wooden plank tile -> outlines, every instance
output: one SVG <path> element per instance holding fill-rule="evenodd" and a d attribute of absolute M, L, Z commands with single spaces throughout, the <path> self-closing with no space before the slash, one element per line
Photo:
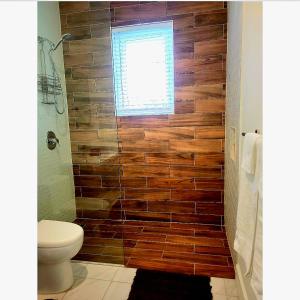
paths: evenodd
<path fill-rule="evenodd" d="M 224 84 L 211 84 L 209 85 L 197 85 L 195 88 L 197 92 L 196 99 L 197 100 L 224 100 L 226 92 Z"/>
<path fill-rule="evenodd" d="M 204 26 L 197 28 L 188 29 L 183 32 L 175 33 L 174 36 L 174 43 L 196 42 L 211 40 L 223 38 L 223 25 L 218 25 L 214 26 Z"/>
<path fill-rule="evenodd" d="M 145 135 L 144 133 L 144 129 L 142 128 L 119 128 L 118 131 L 118 135 L 121 141 L 131 140 L 144 139 Z"/>
<path fill-rule="evenodd" d="M 155 127 L 163 127 L 168 126 L 168 116 L 166 115 L 162 115 L 158 116 L 142 116 L 144 117 L 136 116 L 124 117 L 120 117 L 118 122 L 119 128 L 123 128 L 125 127 L 130 128 L 141 127 L 143 128 L 148 127 L 146 128 Z"/>
<path fill-rule="evenodd" d="M 216 125 L 214 126 L 222 125 L 222 114 L 220 113 L 197 113 L 193 114 L 183 114 L 169 115 L 169 120 L 170 126 L 176 126 L 174 127 L 183 126 L 203 126 Z"/>
<path fill-rule="evenodd" d="M 220 191 L 224 190 L 224 180 L 222 179 L 215 179 L 199 178 L 195 178 L 196 189 L 199 190 L 220 190 Z"/>
<path fill-rule="evenodd" d="M 175 104 L 174 102 L 175 110 L 175 114 L 181 114 L 190 113 L 194 113 L 195 111 L 195 107 L 194 100 L 185 100 L 175 99 Z"/>
<path fill-rule="evenodd" d="M 225 138 L 225 130 L 224 126 L 205 126 L 201 127 L 196 127 L 195 130 L 195 138 L 198 139 L 211 139 L 209 138 L 217 139 L 221 139 Z"/>
<path fill-rule="evenodd" d="M 217 40 L 207 41 L 201 42 L 197 42 L 196 41 L 194 50 L 195 52 L 195 57 L 211 55 L 220 54 L 225 54 L 227 45 L 226 40 L 222 39 Z"/>
<path fill-rule="evenodd" d="M 224 207 L 223 203 L 201 203 L 197 202 L 196 205 L 196 212 L 202 214 L 209 214 L 223 216 L 224 214 Z M 225 237 L 226 239 L 226 236 Z"/>
<path fill-rule="evenodd" d="M 99 79 L 95 79 L 96 87 L 96 91 L 99 92 L 104 91 L 113 92 L 113 85 L 112 78 L 101 78 Z"/>
<path fill-rule="evenodd" d="M 118 188 L 114 189 L 110 188 L 101 188 L 87 187 L 83 187 L 81 188 L 82 192 L 82 196 L 85 197 L 92 197 L 110 200 L 113 199 L 118 199 L 122 198 L 122 194 L 120 190 Z"/>
<path fill-rule="evenodd" d="M 192 127 L 162 127 L 160 128 L 146 128 L 145 131 L 145 139 L 148 140 L 157 140 L 182 139 L 193 139 L 194 137 L 194 128 Z"/>
<path fill-rule="evenodd" d="M 195 101 L 195 111 L 198 112 L 224 112 L 225 110 L 225 101 L 223 100 L 200 100 L 200 99 Z"/>
<path fill-rule="evenodd" d="M 174 16 L 171 17 L 173 21 L 173 29 L 174 33 L 177 33 L 182 32 L 186 30 L 194 28 L 194 15 L 191 13 L 187 14 L 183 14 Z"/>
<path fill-rule="evenodd" d="M 111 18 L 110 10 L 108 9 L 103 9 L 99 10 L 95 10 L 83 12 L 78 12 L 70 14 L 67 15 L 67 26 L 70 27 L 80 26 L 89 25 L 100 23 L 106 23 L 110 22 Z"/>
<path fill-rule="evenodd" d="M 169 190 L 157 189 L 152 189 L 148 188 L 144 189 L 130 189 L 126 188 L 125 191 L 125 199 L 145 200 L 151 201 L 162 200 L 170 200 L 170 192 Z"/>
<path fill-rule="evenodd" d="M 196 154 L 195 157 L 195 165 L 198 166 L 217 166 L 224 165 L 224 154 L 222 153 L 210 153 L 206 154 L 206 153 L 204 154 Z"/>
<path fill-rule="evenodd" d="M 101 24 L 90 25 L 92 26 L 90 28 L 91 32 L 91 37 L 95 38 L 96 37 L 102 38 L 105 37 L 109 37 L 110 35 L 110 28 L 109 24 L 103 23 Z"/>
<path fill-rule="evenodd" d="M 67 91 L 70 92 L 95 92 L 95 81 L 90 79 L 84 79 L 76 80 L 68 79 L 66 82 Z"/>
<path fill-rule="evenodd" d="M 84 11 L 88 11 L 90 7 L 89 6 L 89 2 L 85 2 L 83 1 L 79 2 L 75 1 L 61 1 L 63 2 L 59 2 L 59 7 L 61 15 L 62 14 L 66 14 L 74 12 Z"/>
<path fill-rule="evenodd" d="M 184 213 L 186 214 L 172 213 L 171 219 L 173 223 L 174 222 L 191 223 L 206 224 L 221 225 L 221 217 L 219 216 L 210 215 L 190 214 Z"/>
<path fill-rule="evenodd" d="M 74 99 L 74 106 L 79 108 L 80 109 L 82 108 L 79 106 L 87 105 L 98 104 L 99 106 L 104 104 L 113 106 L 114 105 L 112 92 L 108 91 L 94 92 L 90 91 L 86 92 L 80 91 L 82 92 L 75 92 L 73 93 Z M 102 116 L 104 117 L 108 117 L 113 118 L 116 123 L 116 121 L 115 117 L 112 113 L 108 114 L 104 114 L 101 116 L 99 111 L 98 110 L 97 115 L 99 120 Z M 83 107 L 82 112 L 82 116 L 88 118 L 92 116 L 88 115 L 87 116 Z"/>
<path fill-rule="evenodd" d="M 130 226 L 143 226 L 160 227 L 170 227 L 170 223 L 166 222 L 152 221 L 144 221 L 140 220 L 136 221 L 132 220 L 128 221 L 129 220 L 124 220 L 124 224 Z"/>
<path fill-rule="evenodd" d="M 133 200 L 123 200 L 121 201 L 122 205 L 122 209 L 126 210 L 141 211 L 147 211 L 147 201 Z"/>
<path fill-rule="evenodd" d="M 98 138 L 98 135 L 96 130 L 82 130 L 78 131 L 70 131 L 70 136 L 72 141 L 92 141 Z"/>
<path fill-rule="evenodd" d="M 168 262 L 160 260 L 155 260 L 151 259 L 147 260 L 138 258 L 130 258 L 129 262 L 127 263 L 127 267 L 141 268 L 146 269 L 162 271 L 173 272 L 185 274 L 194 274 L 194 265 L 192 264 L 181 262 L 177 262 L 173 264 L 171 264 Z"/>
<path fill-rule="evenodd" d="M 166 242 L 176 243 L 181 244 L 189 244 L 203 246 L 223 247 L 223 244 L 221 239 L 206 238 L 196 237 L 180 236 L 170 235 L 168 236 L 167 237 Z"/>
<path fill-rule="evenodd" d="M 93 155 L 89 153 L 72 153 L 72 158 L 73 164 L 81 164 L 92 163 L 96 164 L 100 162 L 100 157 L 97 155 Z"/>
<path fill-rule="evenodd" d="M 174 252 L 164 251 L 163 255 L 163 259 L 173 260 L 182 261 L 193 263 L 197 263 L 213 265 L 221 265 L 226 266 L 228 265 L 227 258 L 228 257 L 213 255 L 206 255 L 190 253 L 180 253 Z"/>
<path fill-rule="evenodd" d="M 173 139 L 169 141 L 169 148 L 171 151 L 184 152 L 206 153 L 213 152 L 222 152 L 222 147 L 221 140 L 219 139 L 209 139 L 187 140 L 181 140 Z"/>
<path fill-rule="evenodd" d="M 167 15 L 172 15 L 188 13 L 202 12 L 214 10 L 223 8 L 223 4 L 222 2 L 200 1 L 201 2 L 193 1 L 186 2 L 184 1 L 177 1 L 179 2 L 173 1 L 168 1 L 167 4 Z"/>
<path fill-rule="evenodd" d="M 62 34 L 70 33 L 72 35 L 70 39 L 71 40 L 78 40 L 89 39 L 91 38 L 91 34 L 90 27 L 88 26 L 80 26 L 82 27 L 66 28 L 62 28 Z"/>
<path fill-rule="evenodd" d="M 170 178 L 156 177 L 152 178 L 151 177 L 147 178 L 148 187 L 153 188 L 160 188 L 179 189 L 194 189 L 194 179 L 192 178 Z"/>
<path fill-rule="evenodd" d="M 217 255 L 230 256 L 230 252 L 229 249 L 221 247 L 215 247 L 201 246 L 197 246 L 196 244 L 195 249 L 195 251 L 196 253 Z"/>
<path fill-rule="evenodd" d="M 164 234 L 159 234 L 143 233 L 145 232 L 139 233 L 133 233 L 127 232 L 129 233 L 124 234 L 124 238 L 127 239 L 141 241 L 149 241 L 164 242 L 166 237 L 166 235 Z"/>
<path fill-rule="evenodd" d="M 168 149 L 168 141 L 161 141 L 141 140 L 133 140 L 129 141 L 122 141 L 120 144 L 122 153 L 123 152 L 166 152 Z"/>
<path fill-rule="evenodd" d="M 143 177 L 137 178 L 133 178 L 121 177 L 121 183 L 122 187 L 142 188 L 144 188 L 146 187 L 146 178 L 141 178 Z"/>
<path fill-rule="evenodd" d="M 97 52 L 101 53 L 105 53 L 110 50 L 111 45 L 110 42 L 110 38 L 90 38 L 92 39 L 80 40 L 74 40 L 69 42 L 69 49 L 68 54 L 83 53 Z"/>
<path fill-rule="evenodd" d="M 176 201 L 187 201 L 208 202 L 221 202 L 221 192 L 217 191 L 208 191 L 178 190 L 171 190 L 171 200 Z"/>
<path fill-rule="evenodd" d="M 73 175 L 79 175 L 80 174 L 80 170 L 79 167 L 80 169 L 79 165 L 74 165 L 73 163 Z"/>
<path fill-rule="evenodd" d="M 166 8 L 164 3 L 162 2 L 153 2 L 151 3 L 144 3 L 138 4 L 134 6 L 119 7 L 115 8 L 115 21 L 137 20 L 141 20 L 145 19 L 162 17 L 166 15 Z"/>
<path fill-rule="evenodd" d="M 137 241 L 135 248 L 147 249 L 148 251 L 151 250 L 163 250 L 165 247 L 165 243 L 163 242 L 146 241 Z"/>
<path fill-rule="evenodd" d="M 152 250 L 150 252 L 148 249 L 136 248 L 124 248 L 125 256 L 127 256 L 131 258 L 135 257 L 137 258 L 141 258 L 145 260 L 150 258 L 159 259 L 162 257 L 162 251 L 150 249 Z"/>
<path fill-rule="evenodd" d="M 194 230 L 192 229 L 178 229 L 163 227 L 146 227 L 148 226 L 144 227 L 143 232 L 154 233 L 159 233 L 171 235 L 175 235 L 194 236 Z M 171 249 L 170 251 L 172 251 Z"/>
<path fill-rule="evenodd" d="M 108 66 L 92 66 L 88 67 L 72 68 L 72 78 L 75 79 L 88 79 L 99 78 L 103 77 L 103 78 L 107 77 L 112 76 L 112 68 L 109 64 Z"/>
<path fill-rule="evenodd" d="M 117 166 L 110 166 L 94 165 L 90 164 L 92 165 L 81 165 L 80 170 L 80 174 L 83 175 L 93 175 L 112 176 L 118 176 L 119 174 L 119 167 Z"/>
<path fill-rule="evenodd" d="M 170 217 L 171 219 L 170 213 L 164 213 L 144 212 L 126 211 L 126 220 L 133 220 L 152 221 L 159 221 L 170 222 Z"/>
<path fill-rule="evenodd" d="M 145 159 L 146 163 L 151 164 L 175 164 L 190 165 L 194 165 L 194 153 L 145 153 Z"/>
<path fill-rule="evenodd" d="M 194 245 L 187 245 L 177 244 L 169 243 L 165 243 L 164 251 L 173 251 L 178 253 L 183 252 L 190 252 L 188 253 L 194 252 Z"/>
<path fill-rule="evenodd" d="M 200 85 L 202 84 L 204 85 L 211 84 L 226 83 L 226 72 L 222 70 L 203 70 L 196 73 L 194 73 L 194 81 L 196 85 Z"/>
<path fill-rule="evenodd" d="M 168 212 L 187 213 L 195 213 L 195 203 L 193 202 L 185 202 L 165 201 L 149 201 L 148 205 L 148 209 L 149 211 L 158 212 Z"/>
<path fill-rule="evenodd" d="M 201 224 L 181 223 L 173 222 L 169 225 L 171 225 L 171 229 L 172 228 L 178 229 L 176 228 L 183 229 L 190 229 L 197 230 L 197 232 L 218 232 L 222 231 L 222 226 L 213 225 Z"/>
<path fill-rule="evenodd" d="M 195 58 L 187 58 L 179 59 L 175 60 L 175 72 L 180 73 L 191 72 L 195 73 L 199 73 L 209 71 L 222 71 L 223 69 L 223 56 L 221 55 L 211 55 L 209 56 L 203 56 L 193 59 Z"/>
<path fill-rule="evenodd" d="M 168 167 L 167 166 L 147 165 L 137 165 L 133 166 L 129 165 L 124 165 L 123 168 L 123 176 L 126 177 L 167 177 L 170 175 L 170 171 Z"/>
<path fill-rule="evenodd" d="M 143 163 L 145 161 L 144 157 L 144 153 L 119 153 L 118 155 L 120 163 L 124 165 L 132 164 Z"/>
<path fill-rule="evenodd" d="M 87 176 L 84 175 L 80 176 L 74 176 L 74 182 L 75 186 L 88 186 L 97 187 L 101 187 L 101 177 L 99 176 Z"/>
<path fill-rule="evenodd" d="M 110 2 L 108 1 L 91 1 L 90 4 L 90 9 L 93 10 L 109 9 L 110 7 Z"/>
<path fill-rule="evenodd" d="M 210 178 L 221 178 L 221 169 L 220 167 L 210 168 L 201 167 L 183 166 L 170 166 L 170 177 L 189 177 Z"/>
<path fill-rule="evenodd" d="M 175 43 L 174 46 L 174 54 L 175 62 L 177 59 L 188 58 L 193 58 L 194 56 L 194 42 L 193 42 L 189 41 L 191 42 L 179 43 Z"/>
<path fill-rule="evenodd" d="M 223 24 L 227 23 L 227 9 L 222 9 L 218 10 L 215 10 L 210 12 L 200 13 L 195 15 L 195 26 L 197 27 L 206 25 L 210 25 Z"/>

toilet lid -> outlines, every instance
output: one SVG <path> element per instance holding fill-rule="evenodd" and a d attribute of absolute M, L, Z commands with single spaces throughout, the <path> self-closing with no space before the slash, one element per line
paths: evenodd
<path fill-rule="evenodd" d="M 58 221 L 50 220 L 41 220 L 38 224 L 38 247 L 59 247 L 69 245 L 75 242 L 83 236 L 83 229 L 79 225 L 67 222 Z"/>

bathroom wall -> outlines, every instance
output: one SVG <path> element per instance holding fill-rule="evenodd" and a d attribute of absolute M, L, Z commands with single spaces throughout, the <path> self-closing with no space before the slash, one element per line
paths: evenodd
<path fill-rule="evenodd" d="M 42 95 L 39 91 L 38 96 L 38 191 L 38 220 L 47 219 L 68 221 L 72 222 L 76 217 L 74 187 L 70 143 L 70 138 L 68 120 L 68 113 L 66 99 L 64 99 L 66 111 L 63 115 L 57 114 L 54 105 L 49 105 L 41 103 L 42 99 Z M 38 2 L 38 35 L 47 38 L 55 43 L 60 40 L 61 34 L 60 26 L 59 7 L 57 2 Z M 60 46 L 54 54 L 54 59 L 61 76 L 63 89 L 65 89 L 63 54 Z M 47 148 L 46 137 L 49 130 L 54 131 L 59 140 L 59 145 L 52 151 Z M 38 73 L 41 72 L 40 65 L 42 57 L 38 56 Z M 50 62 L 46 59 L 47 69 L 50 74 Z M 48 48 L 45 45 L 45 54 Z"/>
<path fill-rule="evenodd" d="M 64 55 L 68 89 L 73 163 L 78 203 L 84 203 L 82 207 L 77 205 L 79 217 L 101 217 L 100 206 L 94 208 L 99 212 L 87 212 L 87 206 L 96 202 L 90 199 L 101 198 L 109 190 L 114 199 L 121 198 L 121 206 L 114 205 L 116 211 L 122 208 L 126 220 L 142 220 L 222 225 L 223 211 L 224 120 L 225 102 L 226 26 L 227 14 L 226 3 L 220 2 L 110 2 L 61 2 L 60 8 L 63 31 L 72 33 L 75 37 L 74 41 L 64 43 Z M 115 119 L 111 113 L 112 108 L 112 75 L 109 36 L 107 20 L 110 16 L 112 26 L 168 20 L 174 21 L 175 76 L 175 115 L 118 118 L 118 134 L 119 144 L 116 143 Z M 103 110 L 108 109 L 107 113 L 99 119 L 99 112 L 103 115 Z M 119 186 L 123 189 L 119 195 Z M 91 110 L 96 118 L 91 117 Z M 110 167 L 102 166 L 110 163 Z M 114 159 L 107 160 L 107 156 Z"/>
<path fill-rule="evenodd" d="M 124 193 L 124 204 L 126 219 L 131 220 L 155 220 L 188 223 L 197 223 L 221 225 L 223 212 L 222 195 L 223 190 L 224 136 L 226 41 L 226 33 L 227 11 L 224 2 L 167 2 L 137 3 L 131 2 L 117 3 L 111 2 L 112 26 L 118 26 L 143 22 L 153 22 L 173 19 L 174 31 L 175 101 L 175 114 L 145 117 L 118 117 L 118 132 L 122 157 L 127 160 L 131 157 L 135 158 L 134 164 L 122 164 L 122 170 L 123 180 L 130 180 L 134 182 L 133 189 L 125 186 Z"/>
<path fill-rule="evenodd" d="M 248 2 L 230 2 L 228 9 L 228 38 L 227 77 L 226 119 L 225 166 L 225 223 L 228 240 L 231 251 L 236 268 L 240 285 L 241 293 L 245 299 L 253 300 L 256 299 L 249 282 L 249 279 L 243 276 L 245 270 L 243 264 L 238 255 L 233 249 L 233 245 L 236 227 L 236 218 L 238 202 L 240 162 L 240 155 L 242 147 L 241 132 L 253 132 L 258 128 L 262 133 L 262 4 L 257 2 L 252 3 Z M 236 134 L 235 138 L 236 150 L 233 160 L 230 155 L 230 147 L 234 143 L 234 139 L 231 133 L 231 128 L 235 128 Z"/>
<path fill-rule="evenodd" d="M 205 237 L 212 247 L 204 247 L 199 250 L 222 256 L 216 265 L 203 266 L 199 272 L 224 276 L 234 277 L 233 269 L 225 233 L 222 228 L 224 211 L 223 206 L 224 140 L 226 70 L 227 8 L 224 2 L 102 2 L 60 2 L 62 33 L 72 33 L 73 39 L 64 43 L 64 54 L 74 177 L 76 196 L 77 222 L 84 227 L 86 239 L 77 259 L 122 263 L 124 238 L 125 264 L 132 261 L 130 256 L 140 255 L 141 266 L 147 264 L 149 255 L 156 245 L 154 241 L 176 240 L 172 250 L 182 252 L 182 243 L 186 243 L 185 234 L 191 234 L 200 238 Z M 115 114 L 110 34 L 110 27 L 154 21 L 174 20 L 175 115 L 117 118 Z M 132 249 L 141 239 L 150 241 L 146 249 Z M 192 238 L 189 251 L 197 249 Z M 182 263 L 178 263 L 177 270 L 183 268 Z M 188 263 L 188 268 L 195 269 L 194 265 Z M 169 271 L 170 263 L 163 263 Z M 214 245 L 223 245 L 216 250 Z"/>

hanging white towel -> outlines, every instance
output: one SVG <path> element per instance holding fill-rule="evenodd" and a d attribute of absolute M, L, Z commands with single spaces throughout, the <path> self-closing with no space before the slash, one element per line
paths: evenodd
<path fill-rule="evenodd" d="M 234 248 L 242 258 L 244 261 L 246 269 L 245 275 L 249 275 L 251 270 L 251 266 L 253 254 L 253 247 L 254 243 L 257 213 L 257 188 L 255 188 L 256 183 L 254 173 L 255 173 L 256 151 L 256 143 L 259 136 L 258 134 L 247 134 L 244 141 L 242 157 L 242 166 L 240 174 L 239 197 L 238 201 L 237 222 L 235 238 L 234 244 Z"/>
<path fill-rule="evenodd" d="M 242 162 L 241 166 L 246 172 L 250 174 L 254 174 L 255 170 L 256 156 L 255 151 L 256 153 L 256 143 L 258 136 L 258 134 L 254 133 L 247 133 L 244 138 L 243 150 L 242 157 Z"/>
<path fill-rule="evenodd" d="M 262 281 L 262 209 L 263 205 L 262 180 L 262 138 L 260 137 L 257 141 L 256 145 L 257 151 L 256 150 L 257 156 L 255 174 L 255 180 L 254 178 L 255 183 L 254 187 L 257 192 L 258 205 L 257 214 L 257 219 L 254 245 L 252 263 L 252 270 L 250 283 L 253 289 L 257 299 L 262 299 L 263 292 Z"/>

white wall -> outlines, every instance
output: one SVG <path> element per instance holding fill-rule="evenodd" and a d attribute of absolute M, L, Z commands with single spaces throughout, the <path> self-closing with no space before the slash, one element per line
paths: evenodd
<path fill-rule="evenodd" d="M 241 296 L 246 299 L 253 300 L 257 300 L 250 285 L 249 279 L 243 276 L 245 270 L 243 262 L 238 255 L 233 249 L 233 245 L 236 227 L 236 216 L 238 203 L 240 160 L 240 155 L 242 147 L 241 132 L 253 132 L 258 128 L 262 133 L 262 4 L 259 2 L 229 2 L 228 11 L 228 25 L 227 80 L 226 119 L 225 171 L 225 222 L 228 239 L 236 269 L 239 283 Z M 234 161 L 230 157 L 230 145 L 232 141 L 230 138 L 230 127 L 234 127 L 236 131 L 235 144 L 236 142 L 236 153 Z"/>
<path fill-rule="evenodd" d="M 67 103 L 66 98 L 63 99 L 65 107 L 65 114 L 59 115 L 56 111 L 54 105 L 41 104 L 42 95 L 39 91 L 38 96 L 38 219 L 50 219 L 68 221 L 73 221 L 76 217 L 75 198 L 70 143 Z M 59 7 L 58 2 L 38 2 L 38 35 L 47 38 L 55 43 L 60 39 L 61 35 L 60 24 Z M 64 66 L 63 59 L 62 45 L 54 52 L 54 58 L 61 77 L 64 90 L 66 96 L 65 87 Z M 52 151 L 47 148 L 46 137 L 49 130 L 54 131 L 60 142 L 58 146 Z M 40 55 L 38 58 L 38 74 L 40 71 Z M 46 60 L 47 67 L 50 71 L 50 62 Z"/>

